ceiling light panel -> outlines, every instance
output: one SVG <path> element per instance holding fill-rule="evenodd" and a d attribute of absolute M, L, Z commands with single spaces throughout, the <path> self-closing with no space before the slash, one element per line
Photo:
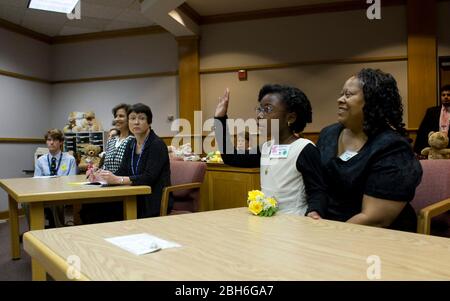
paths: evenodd
<path fill-rule="evenodd" d="M 30 0 L 28 7 L 32 9 L 36 9 L 55 12 L 62 13 L 71 13 L 75 7 L 79 0 Z"/>

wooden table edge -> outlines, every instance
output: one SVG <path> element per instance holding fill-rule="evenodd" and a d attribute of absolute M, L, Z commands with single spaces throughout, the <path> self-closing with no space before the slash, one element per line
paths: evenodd
<path fill-rule="evenodd" d="M 23 243 L 24 249 L 31 257 L 39 262 L 47 273 L 51 276 L 56 280 L 77 281 L 89 281 L 88 277 L 80 271 L 75 270 L 74 265 L 70 265 L 69 263 L 54 252 L 48 247 L 43 243 L 38 240 L 32 233 L 28 232 L 23 235 Z M 69 271 L 75 275 L 72 279 L 68 277 L 69 268 L 72 271 Z M 82 270 L 82 263 L 80 266 Z"/>

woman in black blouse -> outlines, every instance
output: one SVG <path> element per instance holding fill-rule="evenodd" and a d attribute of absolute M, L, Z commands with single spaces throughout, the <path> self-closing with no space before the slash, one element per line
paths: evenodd
<path fill-rule="evenodd" d="M 114 174 L 110 171 L 102 170 L 97 171 L 91 178 L 92 181 L 99 180 L 105 181 L 109 184 L 118 185 L 149 185 L 152 189 L 152 194 L 137 196 L 138 218 L 159 216 L 161 203 L 162 192 L 165 187 L 170 185 L 170 165 L 167 147 L 163 141 L 159 138 L 151 128 L 152 118 L 152 112 L 148 106 L 140 103 L 132 105 L 128 113 L 129 128 L 135 137 L 127 146 L 123 160 L 119 169 Z M 115 208 L 111 208 L 110 212 L 115 212 L 115 220 L 122 219 L 123 213 L 120 202 Z"/>
<path fill-rule="evenodd" d="M 409 203 L 414 198 L 415 190 L 421 179 L 422 171 L 419 161 L 416 159 L 408 142 L 404 137 L 406 133 L 402 119 L 403 110 L 396 82 L 392 76 L 379 70 L 364 69 L 346 81 L 338 101 L 338 123 L 327 127 L 320 133 L 318 144 L 330 197 L 328 207 L 327 218 L 346 222 L 416 232 L 416 215 Z"/>

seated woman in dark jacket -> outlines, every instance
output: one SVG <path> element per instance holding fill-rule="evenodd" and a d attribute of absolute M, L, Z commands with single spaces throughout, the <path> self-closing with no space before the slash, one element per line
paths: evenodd
<path fill-rule="evenodd" d="M 162 192 L 165 187 L 170 185 L 170 165 L 167 147 L 163 141 L 159 138 L 151 128 L 152 118 L 152 113 L 150 108 L 146 105 L 139 103 L 132 106 L 128 113 L 129 128 L 135 137 L 127 146 L 121 166 L 115 173 L 105 170 L 99 170 L 89 177 L 91 181 L 101 180 L 105 181 L 109 184 L 124 185 L 150 185 L 153 192 L 149 195 L 142 195 L 137 197 L 138 218 L 159 216 L 161 203 Z M 119 220 L 123 218 L 123 209 L 121 203 L 111 203 L 114 205 L 102 212 L 104 217 L 101 221 Z"/>
<path fill-rule="evenodd" d="M 338 101 L 338 122 L 322 130 L 317 145 L 320 151 L 330 198 L 326 218 L 353 223 L 416 232 L 416 215 L 409 203 L 414 197 L 416 187 L 420 182 L 422 174 L 421 166 L 408 142 L 404 137 L 406 133 L 402 119 L 402 104 L 395 79 L 391 75 L 378 70 L 364 69 L 346 81 Z"/>

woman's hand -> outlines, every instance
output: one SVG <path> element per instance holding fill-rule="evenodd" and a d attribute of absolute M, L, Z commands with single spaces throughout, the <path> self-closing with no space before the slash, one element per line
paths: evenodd
<path fill-rule="evenodd" d="M 96 173 L 96 178 L 97 178 L 101 179 L 109 184 L 120 184 L 121 182 L 121 181 L 120 177 L 113 174 L 112 172 L 104 170 L 100 170 L 100 171 Z"/>
<path fill-rule="evenodd" d="M 95 176 L 94 176 L 96 171 L 99 169 L 95 167 L 91 167 L 86 170 L 86 178 L 90 180 L 92 182 Z"/>
<path fill-rule="evenodd" d="M 98 174 L 103 170 L 96 168 L 91 168 L 86 171 L 86 174 L 87 180 L 88 178 L 90 182 L 95 182 L 99 180 L 98 178 Z"/>
<path fill-rule="evenodd" d="M 321 217 L 316 211 L 312 211 L 308 213 L 307 216 L 311 218 L 316 220 L 321 219 Z"/>
<path fill-rule="evenodd" d="M 222 97 L 219 97 L 219 101 L 216 108 L 215 115 L 213 116 L 218 117 L 224 117 L 227 113 L 229 101 L 230 90 L 227 87 L 224 94 Z"/>

